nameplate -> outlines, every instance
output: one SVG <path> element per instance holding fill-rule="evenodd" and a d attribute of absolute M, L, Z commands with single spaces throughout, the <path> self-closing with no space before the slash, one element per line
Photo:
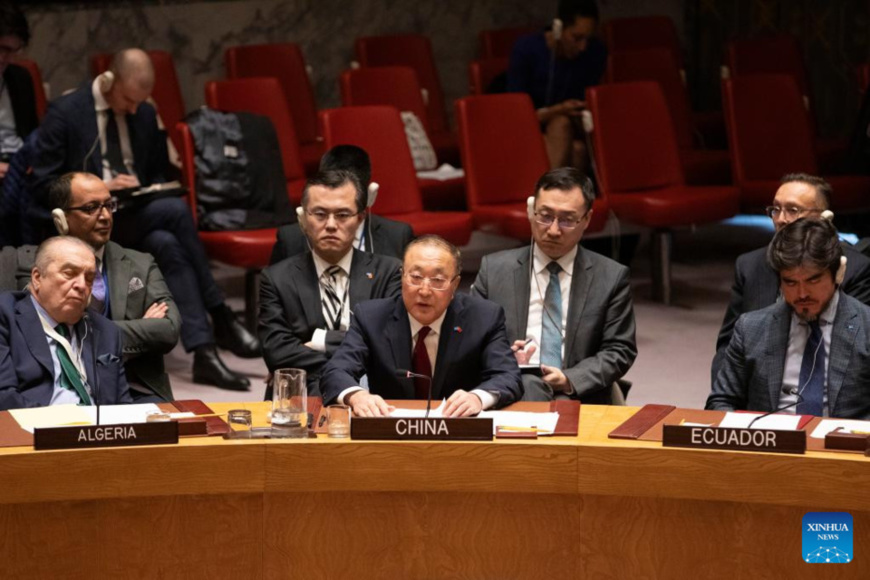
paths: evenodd
<path fill-rule="evenodd" d="M 179 428 L 177 421 L 162 422 L 107 425 L 73 426 L 46 428 L 38 428 L 34 430 L 34 449 L 39 450 L 129 446 L 172 444 L 178 444 Z"/>
<path fill-rule="evenodd" d="M 825 435 L 825 449 L 832 450 L 857 451 L 866 452 L 870 443 L 870 435 L 838 431 L 832 431 Z"/>
<path fill-rule="evenodd" d="M 362 440 L 493 440 L 493 422 L 491 418 L 352 418 L 350 431 L 351 439 Z"/>
<path fill-rule="evenodd" d="M 777 453 L 804 454 L 806 450 L 806 431 L 733 428 L 675 425 L 664 425 L 663 438 L 663 446 L 670 447 L 731 450 L 736 451 L 757 451 Z"/>

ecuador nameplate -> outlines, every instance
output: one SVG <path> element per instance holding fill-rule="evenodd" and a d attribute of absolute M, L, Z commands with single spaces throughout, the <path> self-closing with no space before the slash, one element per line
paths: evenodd
<path fill-rule="evenodd" d="M 49 428 L 38 428 L 34 430 L 34 449 L 39 450 L 129 446 L 171 444 L 178 444 L 178 421 L 108 425 L 72 426 Z"/>
<path fill-rule="evenodd" d="M 804 454 L 806 450 L 806 431 L 755 429 L 675 425 L 664 425 L 663 446 L 674 447 L 728 450 L 799 454 Z"/>
<path fill-rule="evenodd" d="M 351 439 L 362 440 L 493 440 L 493 422 L 491 418 L 352 418 L 351 423 Z"/>

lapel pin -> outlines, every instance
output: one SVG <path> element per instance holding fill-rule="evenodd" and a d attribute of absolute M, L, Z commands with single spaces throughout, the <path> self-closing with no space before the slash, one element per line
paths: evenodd
<path fill-rule="evenodd" d="M 368 272 L 367 271 L 366 276 L 369 279 L 373 279 L 374 275 L 372 274 L 374 273 Z"/>
<path fill-rule="evenodd" d="M 456 332 L 461 334 L 462 332 L 462 328 L 459 326 L 457 326 L 453 328 L 454 332 Z"/>

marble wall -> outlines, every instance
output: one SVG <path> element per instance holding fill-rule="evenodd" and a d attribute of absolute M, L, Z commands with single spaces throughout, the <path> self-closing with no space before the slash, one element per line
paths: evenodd
<path fill-rule="evenodd" d="M 89 58 L 93 53 L 110 52 L 129 46 L 168 50 L 174 57 L 188 111 L 202 105 L 204 82 L 224 77 L 223 51 L 231 45 L 289 41 L 300 44 L 313 73 L 317 103 L 322 108 L 340 105 L 337 77 L 353 58 L 353 42 L 358 36 L 414 32 L 430 36 L 444 89 L 449 102 L 468 93 L 467 63 L 477 56 L 479 30 L 547 22 L 555 12 L 556 0 L 246 0 L 189 1 L 35 3 L 24 6 L 31 24 L 32 39 L 26 56 L 38 62 L 54 97 L 90 78 Z M 599 0 L 603 17 L 664 13 L 673 18 L 682 34 L 682 2 L 675 0 Z"/>

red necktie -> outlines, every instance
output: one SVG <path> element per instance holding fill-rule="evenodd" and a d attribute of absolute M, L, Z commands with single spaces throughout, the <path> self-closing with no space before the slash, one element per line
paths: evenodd
<path fill-rule="evenodd" d="M 413 355 L 413 372 L 430 378 L 432 374 L 431 364 L 425 343 L 425 339 L 431 330 L 429 326 L 424 326 L 418 332 L 418 336 Z M 427 399 L 430 380 L 414 377 L 415 399 Z"/>

